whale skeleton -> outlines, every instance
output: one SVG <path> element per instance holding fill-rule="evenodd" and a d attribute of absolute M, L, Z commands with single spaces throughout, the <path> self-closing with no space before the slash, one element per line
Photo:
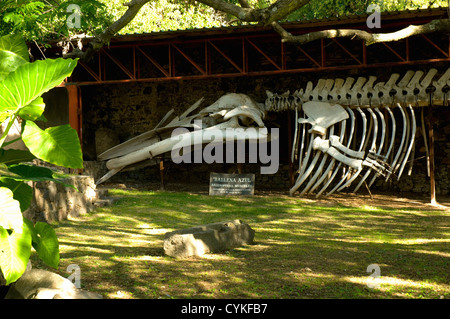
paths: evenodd
<path fill-rule="evenodd" d="M 96 182 L 97 185 L 105 182 L 118 172 L 136 168 L 141 168 L 151 165 L 156 165 L 160 163 L 159 157 L 171 152 L 176 148 L 187 146 L 200 146 L 212 142 L 220 142 L 216 139 L 219 135 L 224 143 L 231 140 L 226 133 L 228 129 L 241 129 L 251 127 L 266 129 L 263 120 L 266 114 L 264 104 L 256 102 L 245 94 L 231 93 L 221 96 L 217 101 L 194 114 L 205 100 L 201 98 L 180 115 L 170 119 L 175 111 L 171 109 L 153 129 L 128 140 L 107 150 L 98 156 L 98 160 L 105 161 L 109 171 Z M 233 140 L 259 140 L 270 141 L 270 136 L 263 130 L 250 130 L 244 134 L 232 136 Z M 180 134 L 174 134 L 175 130 L 181 128 L 186 129 Z"/>
<path fill-rule="evenodd" d="M 246 94 L 229 93 L 221 97 L 211 105 L 201 108 L 204 98 L 200 99 L 178 116 L 174 116 L 174 110 L 169 111 L 154 128 L 111 148 L 98 156 L 98 160 L 105 161 L 109 171 L 95 183 L 101 184 L 118 172 L 158 164 L 161 156 L 171 151 L 179 137 L 171 136 L 176 128 L 191 130 L 181 137 L 188 144 L 192 142 L 200 144 L 211 142 L 209 134 L 202 134 L 200 139 L 193 138 L 201 132 L 249 127 L 265 128 L 264 120 L 269 112 L 295 111 L 295 126 L 290 161 L 298 165 L 296 181 L 289 191 L 291 195 L 299 190 L 301 196 L 315 193 L 315 197 L 326 196 L 341 191 L 356 183 L 353 191 L 357 192 L 362 186 L 371 187 L 380 176 L 386 181 L 395 177 L 399 179 L 405 171 L 410 176 L 414 161 L 416 137 L 422 134 L 426 155 L 428 176 L 430 173 L 430 162 L 424 114 L 426 107 L 433 105 L 447 106 L 450 89 L 450 68 L 440 75 L 436 68 L 425 71 L 407 71 L 402 77 L 397 73 L 392 73 L 385 82 L 378 82 L 375 76 L 353 78 L 319 79 L 315 85 L 311 80 L 303 88 L 278 94 L 266 90 L 267 97 L 264 103 L 258 103 Z M 266 139 L 268 136 L 252 136 L 244 135 L 235 139 Z"/>
<path fill-rule="evenodd" d="M 297 155 L 299 166 L 297 179 L 289 191 L 291 195 L 299 190 L 301 196 L 311 194 L 317 190 L 316 197 L 320 197 L 325 191 L 327 196 L 351 186 L 352 182 L 358 182 L 352 192 L 356 192 L 365 184 L 369 189 L 378 177 L 383 176 L 386 182 L 394 176 L 398 181 L 406 170 L 409 176 L 413 168 L 416 138 L 419 134 L 423 136 L 426 155 L 428 176 L 430 173 L 429 154 L 424 116 L 424 110 L 431 105 L 448 105 L 448 93 L 450 89 L 450 68 L 438 77 L 438 70 L 433 68 L 427 71 L 407 71 L 402 77 L 397 73 L 391 74 L 386 82 L 378 82 L 375 76 L 353 78 L 319 79 L 315 86 L 310 80 L 304 89 L 297 90 L 289 97 L 289 91 L 282 94 L 267 92 L 265 103 L 265 110 L 277 112 L 293 110 L 304 117 L 296 115 L 296 122 L 291 160 L 294 164 Z M 339 136 L 332 134 L 338 125 L 345 127 Z M 342 106 L 335 109 L 335 116 L 330 112 L 331 106 Z M 285 101 L 296 101 L 289 104 Z M 344 117 L 343 112 L 349 115 Z"/>

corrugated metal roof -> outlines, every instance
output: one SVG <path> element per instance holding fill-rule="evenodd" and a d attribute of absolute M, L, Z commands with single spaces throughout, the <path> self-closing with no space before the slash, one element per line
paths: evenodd
<path fill-rule="evenodd" d="M 140 40 L 143 38 L 170 38 L 176 36 L 196 35 L 199 36 L 210 33 L 223 33 L 250 32 L 264 30 L 272 30 L 271 26 L 263 26 L 259 24 L 245 24 L 247 25 L 214 27 L 208 28 L 182 29 L 172 30 L 157 31 L 145 33 L 131 33 L 115 35 L 110 42 L 123 42 Z M 353 15 L 332 17 L 317 19 L 290 21 L 281 23 L 286 29 L 312 27 L 336 23 L 341 25 L 361 22 L 367 19 L 368 13 L 360 15 Z M 382 19 L 407 19 L 433 17 L 436 18 L 444 18 L 448 13 L 448 7 L 439 7 L 437 8 L 429 8 L 413 10 L 395 11 L 387 11 L 381 13 Z"/>

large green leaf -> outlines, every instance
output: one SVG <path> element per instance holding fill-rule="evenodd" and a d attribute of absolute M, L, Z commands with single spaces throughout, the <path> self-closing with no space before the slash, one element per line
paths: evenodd
<path fill-rule="evenodd" d="M 38 254 L 41 260 L 43 260 L 49 267 L 57 268 L 59 264 L 60 259 L 59 250 L 59 244 L 56 233 L 54 230 L 48 223 L 38 222 L 33 226 L 32 222 L 25 218 L 24 217 L 24 222 L 30 231 L 32 238 L 32 245 Z"/>
<path fill-rule="evenodd" d="M 19 110 L 18 114 L 21 118 L 25 120 L 29 120 L 33 121 L 38 120 L 47 121 L 43 115 L 43 113 L 45 109 L 45 104 L 42 97 L 38 97 L 30 103 L 24 107 Z"/>
<path fill-rule="evenodd" d="M 21 35 L 8 35 L 6 36 L 0 37 L 0 81 L 4 79 L 11 72 L 21 65 L 29 62 L 29 58 L 28 49 L 26 43 Z"/>
<path fill-rule="evenodd" d="M 33 189 L 29 185 L 22 181 L 17 181 L 9 178 L 1 177 L 0 180 L 0 187 L 5 187 L 9 189 L 13 192 L 13 198 L 20 203 L 20 209 L 23 213 L 30 205 L 33 197 Z"/>
<path fill-rule="evenodd" d="M 4 187 L 0 187 L 0 227 L 9 230 L 13 230 L 16 232 L 21 232 L 23 225 L 23 219 L 22 214 L 20 208 L 20 203 L 13 198 L 13 192 L 8 188 Z"/>
<path fill-rule="evenodd" d="M 31 161 L 36 158 L 35 156 L 28 151 L 22 150 L 11 149 L 3 150 L 5 149 L 0 149 L 0 163 L 5 163 L 3 164 L 10 165 L 15 164 L 23 162 L 27 162 Z"/>
<path fill-rule="evenodd" d="M 9 73 L 7 77 L 0 83 L 0 113 L 15 113 L 32 102 L 44 93 L 61 83 L 65 78 L 71 74 L 77 63 L 78 60 L 57 58 L 59 59 L 53 59 L 39 60 L 32 63 L 26 63 L 21 65 L 13 72 Z"/>
<path fill-rule="evenodd" d="M 9 177 L 14 179 L 17 178 L 21 179 L 20 178 L 20 176 L 14 173 L 10 172 L 7 165 L 3 163 L 0 162 L 0 176 L 5 177 Z"/>
<path fill-rule="evenodd" d="M 78 137 L 77 132 L 68 125 L 57 126 L 42 130 L 33 122 L 27 121 L 22 135 L 22 139 L 33 155 L 47 162 L 57 165 L 72 168 L 83 168 L 83 162 L 81 148 Z"/>
<path fill-rule="evenodd" d="M 7 285 L 17 280 L 25 271 L 31 252 L 31 235 L 27 227 L 24 227 L 20 233 L 15 231 L 10 232 L 4 228 L 0 226 L 0 268 L 5 279 Z"/>
<path fill-rule="evenodd" d="M 28 63 L 19 56 L 11 52 L 2 50 L 0 48 L 0 81 L 1 81 L 6 78 L 9 73 L 13 71 L 18 67 L 23 64 Z"/>
<path fill-rule="evenodd" d="M 0 37 L 0 50 L 3 50 L 12 52 L 16 54 L 21 57 L 21 58 L 27 62 L 29 62 L 29 57 L 28 48 L 24 39 L 21 34 L 15 34 L 17 35 L 11 34 L 13 35 L 8 35 Z"/>
<path fill-rule="evenodd" d="M 12 165 L 8 167 L 9 171 L 21 177 L 17 178 L 11 177 L 16 180 L 23 180 L 42 181 L 53 180 L 53 172 L 51 169 L 44 167 L 32 165 L 22 164 Z"/>
<path fill-rule="evenodd" d="M 35 181 L 33 182 L 51 181 L 59 183 L 77 190 L 75 186 L 67 183 L 67 180 L 70 175 L 54 171 L 48 168 L 40 166 L 33 165 L 23 164 L 12 165 L 8 167 L 0 162 L 0 175 L 4 178 L 8 178 L 17 181 Z"/>

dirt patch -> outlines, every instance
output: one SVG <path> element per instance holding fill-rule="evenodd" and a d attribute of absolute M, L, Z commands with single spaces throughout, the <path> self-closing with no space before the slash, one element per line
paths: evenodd
<path fill-rule="evenodd" d="M 323 199 L 317 200 L 315 201 L 323 205 L 328 201 L 333 201 L 345 206 L 352 206 L 356 207 L 369 206 L 392 209 L 398 209 L 411 208 L 421 210 L 439 209 L 440 210 L 450 210 L 450 197 L 438 197 L 438 205 L 431 205 L 429 196 L 413 193 L 372 193 L 372 196 L 365 194 L 344 194 L 336 194 Z"/>
<path fill-rule="evenodd" d="M 403 209 L 408 208 L 420 210 L 450 210 L 450 196 L 437 196 L 438 205 L 430 205 L 430 196 L 426 194 L 410 193 L 401 192 L 403 193 L 372 192 L 371 196 L 368 192 L 355 194 L 353 193 L 340 193 L 316 199 L 314 195 L 303 197 L 304 200 L 311 203 L 316 203 L 321 206 L 333 206 L 338 205 L 354 207 L 370 206 L 388 209 Z M 171 192 L 183 192 L 206 195 L 209 193 L 209 185 L 181 183 L 171 183 L 166 185 L 164 191 Z M 134 183 L 129 183 L 125 184 L 107 184 L 101 188 L 117 188 L 156 191 L 161 191 L 161 185 L 157 183 L 140 184 Z M 290 198 L 289 190 L 255 190 L 255 196 L 270 196 L 286 198 Z M 299 198 L 298 194 L 294 194 L 293 198 Z"/>

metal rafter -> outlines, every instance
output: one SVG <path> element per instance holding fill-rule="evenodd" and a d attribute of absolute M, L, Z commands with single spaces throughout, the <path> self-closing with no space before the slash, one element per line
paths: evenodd
<path fill-rule="evenodd" d="M 111 59 L 115 64 L 117 66 L 131 79 L 135 79 L 134 75 L 128 69 L 115 57 L 110 53 L 112 52 L 107 52 L 110 50 L 102 49 L 101 52 L 103 53 Z M 134 58 L 135 54 L 133 54 L 133 56 Z"/>
<path fill-rule="evenodd" d="M 262 55 L 266 58 L 266 60 L 270 62 L 276 69 L 280 70 L 282 69 L 271 57 L 258 46 L 249 38 L 246 38 L 247 42 L 254 48 Z"/>
<path fill-rule="evenodd" d="M 239 73 L 243 73 L 244 72 L 242 67 L 241 67 L 236 63 L 224 52 L 219 48 L 210 40 L 209 40 L 206 42 L 210 45 L 219 53 L 234 67 L 238 70 Z"/>
<path fill-rule="evenodd" d="M 177 50 L 187 61 L 199 71 L 202 75 L 206 75 L 208 73 L 199 65 L 187 54 L 182 50 L 174 43 L 171 46 Z"/>
<path fill-rule="evenodd" d="M 160 71 L 164 74 L 165 77 L 170 77 L 170 75 L 168 71 L 162 66 L 152 57 L 145 52 L 138 46 L 136 46 L 137 50 L 149 61 Z"/>

